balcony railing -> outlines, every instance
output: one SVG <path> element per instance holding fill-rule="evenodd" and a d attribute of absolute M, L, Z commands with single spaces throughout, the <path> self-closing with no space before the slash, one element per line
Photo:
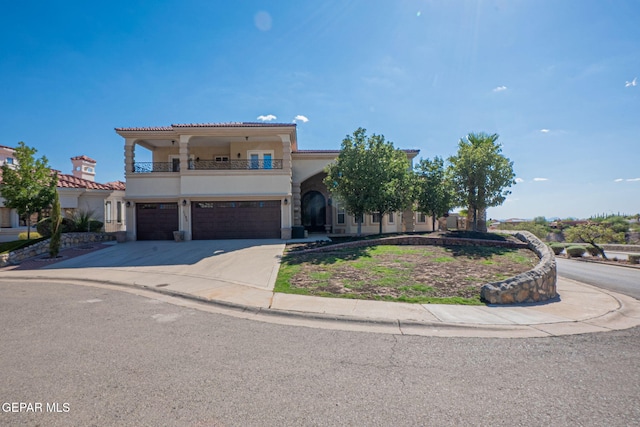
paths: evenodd
<path fill-rule="evenodd" d="M 256 170 L 283 169 L 283 159 L 258 159 L 260 160 L 247 159 L 243 160 L 189 160 L 188 165 L 188 170 L 250 170 L 254 169 Z M 133 173 L 171 172 L 179 172 L 179 165 L 171 162 L 136 162 L 133 166 Z"/>
<path fill-rule="evenodd" d="M 132 173 L 141 173 L 164 172 L 178 172 L 180 167 L 174 167 L 174 164 L 171 162 L 134 162 Z"/>
<path fill-rule="evenodd" d="M 255 169 L 283 169 L 283 163 L 282 159 L 260 159 L 258 160 L 246 159 L 244 160 L 189 160 L 189 169 L 194 170 L 232 170 Z"/>

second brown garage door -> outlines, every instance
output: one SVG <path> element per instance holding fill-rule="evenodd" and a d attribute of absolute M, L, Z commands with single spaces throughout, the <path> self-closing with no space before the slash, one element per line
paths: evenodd
<path fill-rule="evenodd" d="M 280 201 L 226 201 L 224 202 L 192 202 L 192 239 L 197 240 L 228 239 L 269 238 L 280 238 L 281 216 Z"/>

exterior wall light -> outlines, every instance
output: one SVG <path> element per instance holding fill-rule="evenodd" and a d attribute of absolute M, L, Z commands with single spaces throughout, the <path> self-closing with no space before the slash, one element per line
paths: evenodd
<path fill-rule="evenodd" d="M 187 205 L 187 201 L 185 200 L 182 201 L 182 206 L 186 206 Z"/>
<path fill-rule="evenodd" d="M 128 200 L 125 204 L 127 208 L 131 207 L 131 202 L 129 201 Z"/>

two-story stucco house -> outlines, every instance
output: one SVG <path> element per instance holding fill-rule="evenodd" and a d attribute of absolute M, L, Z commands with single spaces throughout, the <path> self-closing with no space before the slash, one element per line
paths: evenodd
<path fill-rule="evenodd" d="M 177 124 L 161 127 L 116 128 L 116 132 L 125 139 L 126 213 L 127 237 L 131 240 L 173 239 L 173 231 L 182 231 L 185 239 L 265 238 L 290 239 L 293 231 L 302 227 L 309 232 L 338 233 L 354 233 L 357 224 L 345 211 L 338 200 L 334 200 L 323 183 L 325 167 L 339 156 L 339 150 L 299 150 L 295 124 L 253 123 L 242 122 L 214 124 Z M 430 230 L 430 219 L 418 214 L 415 222 L 412 212 L 387 214 L 384 218 L 370 214 L 364 220 L 363 232 L 377 232 L 381 220 L 385 232 L 419 229 Z M 152 162 L 136 161 L 136 153 L 143 149 Z M 418 154 L 418 150 L 405 150 L 410 161 Z"/>
<path fill-rule="evenodd" d="M 108 232 L 124 231 L 126 227 L 124 219 L 124 208 L 125 182 L 117 181 L 102 184 L 95 181 L 97 161 L 84 155 L 71 157 L 72 173 L 68 175 L 56 170 L 58 178 L 57 188 L 63 216 L 70 217 L 77 211 L 91 212 L 93 218 L 104 223 L 104 230 Z M 24 218 L 21 219 L 15 210 L 5 206 L 4 199 L 0 196 L 0 241 L 16 240 L 21 232 L 26 231 L 24 224 Z M 14 148 L 0 145 L 0 166 L 6 163 L 10 167 L 17 165 Z M 2 180 L 0 175 L 0 185 L 2 185 Z"/>

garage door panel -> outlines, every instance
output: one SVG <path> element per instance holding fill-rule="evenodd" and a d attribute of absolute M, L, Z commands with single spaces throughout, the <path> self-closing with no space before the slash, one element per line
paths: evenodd
<path fill-rule="evenodd" d="M 178 207 L 176 203 L 142 203 L 136 205 L 136 224 L 137 240 L 173 240 L 173 231 L 178 230 Z"/>
<path fill-rule="evenodd" d="M 262 238 L 280 238 L 280 226 L 281 210 L 279 201 L 237 201 L 233 202 L 192 202 L 192 223 L 193 239 L 201 240 L 206 239 Z"/>

